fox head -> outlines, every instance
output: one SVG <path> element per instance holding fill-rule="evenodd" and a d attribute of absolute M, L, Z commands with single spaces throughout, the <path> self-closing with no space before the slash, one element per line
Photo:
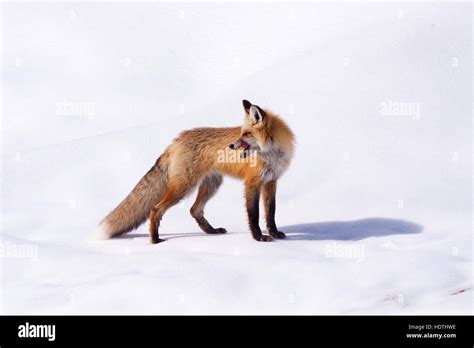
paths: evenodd
<path fill-rule="evenodd" d="M 247 99 L 242 101 L 245 112 L 244 122 L 241 128 L 241 133 L 239 138 L 233 143 L 228 146 L 234 150 L 243 149 L 240 157 L 245 158 L 253 151 L 262 151 L 264 148 L 268 137 L 265 130 L 269 116 L 263 109 L 256 105 L 251 104 Z"/>

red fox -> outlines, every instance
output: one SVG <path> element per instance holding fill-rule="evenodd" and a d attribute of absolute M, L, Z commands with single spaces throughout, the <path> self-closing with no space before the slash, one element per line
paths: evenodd
<path fill-rule="evenodd" d="M 163 241 L 159 236 L 160 221 L 167 210 L 186 196 L 199 184 L 197 198 L 189 211 L 205 233 L 218 234 L 227 232 L 224 228 L 214 228 L 204 216 L 204 207 L 217 191 L 225 174 L 242 179 L 245 184 L 245 197 L 249 227 L 254 239 L 258 241 L 270 241 L 274 238 L 285 239 L 285 234 L 277 229 L 275 221 L 275 197 L 278 179 L 289 166 L 294 150 L 294 134 L 282 119 L 268 110 L 252 104 L 246 100 L 242 100 L 245 116 L 242 127 L 218 128 L 198 128 L 182 132 L 157 160 L 155 164 L 138 183 L 129 195 L 110 213 L 101 222 L 99 228 L 101 236 L 107 238 L 115 237 L 135 229 L 149 217 L 149 237 L 152 244 Z M 264 201 L 267 228 L 270 235 L 263 235 L 259 226 L 259 202 L 261 193 Z"/>

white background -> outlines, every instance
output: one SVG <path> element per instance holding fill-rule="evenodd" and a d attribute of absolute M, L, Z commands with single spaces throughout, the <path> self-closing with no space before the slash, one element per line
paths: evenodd
<path fill-rule="evenodd" d="M 472 313 L 472 147 L 471 99 L 472 55 L 471 32 L 472 10 L 470 3 L 420 4 L 398 3 L 240 3 L 222 4 L 138 3 L 88 3 L 2 3 L 2 263 L 1 312 L 6 313 L 177 313 L 259 313 L 330 314 L 381 313 Z M 293 163 L 278 185 L 277 222 L 289 239 L 265 244 L 252 241 L 246 225 L 242 183 L 228 178 L 205 212 L 211 223 L 228 229 L 227 235 L 211 236 L 203 234 L 188 212 L 194 195 L 169 211 L 163 219 L 161 233 L 167 241 L 158 245 L 148 244 L 146 223 L 125 239 L 94 241 L 94 232 L 99 221 L 125 197 L 179 131 L 198 126 L 236 126 L 244 118 L 240 100 L 245 98 L 282 115 L 297 136 L 297 148 Z M 397 111 L 384 112 L 384 106 L 410 103 L 418 108 L 415 114 Z"/>

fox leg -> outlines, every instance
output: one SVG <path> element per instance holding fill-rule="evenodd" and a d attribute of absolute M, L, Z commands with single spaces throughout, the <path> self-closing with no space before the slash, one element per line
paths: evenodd
<path fill-rule="evenodd" d="M 168 209 L 179 202 L 182 199 L 189 193 L 193 186 L 194 185 L 189 184 L 175 183 L 171 182 L 168 184 L 168 188 L 164 195 L 158 204 L 153 207 L 150 212 L 149 238 L 151 243 L 154 244 L 164 241 L 164 240 L 159 238 L 159 230 L 161 218 Z"/>
<path fill-rule="evenodd" d="M 263 197 L 265 212 L 267 228 L 271 237 L 275 238 L 282 239 L 287 236 L 282 232 L 278 231 L 275 221 L 276 199 L 275 200 L 276 190 L 276 180 L 272 180 L 272 181 L 265 183 L 262 188 Z"/>
<path fill-rule="evenodd" d="M 200 186 L 198 192 L 196 199 L 193 205 L 190 210 L 191 215 L 194 217 L 200 227 L 205 233 L 212 234 L 218 234 L 228 232 L 223 228 L 214 228 L 208 221 L 204 216 L 204 208 L 206 204 L 215 194 L 222 183 L 222 175 L 218 174 L 210 174 L 205 177 L 202 181 Z"/>
<path fill-rule="evenodd" d="M 272 236 L 263 235 L 259 226 L 259 202 L 261 187 L 261 185 L 254 183 L 250 182 L 246 182 L 245 187 L 245 195 L 247 212 L 249 225 L 253 238 L 258 241 L 272 241 Z"/>

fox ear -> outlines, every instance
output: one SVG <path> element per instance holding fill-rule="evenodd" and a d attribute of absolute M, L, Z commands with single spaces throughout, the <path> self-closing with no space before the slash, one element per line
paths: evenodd
<path fill-rule="evenodd" d="M 247 116 L 252 126 L 263 123 L 265 119 L 265 113 L 260 107 L 256 105 L 252 105 L 248 100 L 244 100 L 242 101 L 246 114 L 246 118 Z"/>
<path fill-rule="evenodd" d="M 259 107 L 255 105 L 253 105 L 249 108 L 248 115 L 248 116 L 252 125 L 253 126 L 258 125 L 263 123 L 265 119 L 265 114 L 263 110 Z"/>
<path fill-rule="evenodd" d="M 249 101 L 244 99 L 242 102 L 244 109 L 247 114 L 249 113 L 249 110 L 252 105 Z"/>

